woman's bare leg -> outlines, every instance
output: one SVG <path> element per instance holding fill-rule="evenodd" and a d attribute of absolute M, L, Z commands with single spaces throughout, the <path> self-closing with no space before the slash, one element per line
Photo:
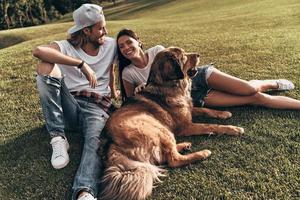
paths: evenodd
<path fill-rule="evenodd" d="M 208 79 L 208 85 L 215 90 L 221 91 L 232 94 L 239 95 L 252 95 L 258 92 L 264 92 L 268 90 L 273 90 L 278 88 L 278 84 L 274 81 L 268 80 L 270 81 L 264 80 L 247 81 L 227 74 L 218 70 L 219 69 L 214 69 L 214 70 Z"/>
<path fill-rule="evenodd" d="M 265 92 L 269 90 L 277 90 L 278 88 L 278 83 L 277 85 L 276 81 L 272 80 L 251 80 L 247 82 L 249 83 L 249 84 L 256 88 L 260 92 Z"/>
<path fill-rule="evenodd" d="M 281 96 L 273 96 L 259 92 L 256 93 L 252 95 L 246 96 L 241 96 L 213 90 L 204 99 L 205 105 L 215 107 L 228 107 L 232 106 L 251 105 L 255 105 L 264 106 L 269 108 L 284 109 L 300 109 L 300 101 L 289 97 Z"/>

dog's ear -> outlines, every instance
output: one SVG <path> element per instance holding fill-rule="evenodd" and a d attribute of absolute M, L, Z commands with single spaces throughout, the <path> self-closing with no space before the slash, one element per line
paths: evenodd
<path fill-rule="evenodd" d="M 148 85 L 150 83 L 160 85 L 164 82 L 163 81 L 161 75 L 160 68 L 162 61 L 164 58 L 164 52 L 159 52 L 155 57 L 151 66 L 151 67 L 149 75 L 147 82 Z"/>
<path fill-rule="evenodd" d="M 167 81 L 183 79 L 184 75 L 182 71 L 181 66 L 176 57 L 172 52 L 166 51 L 164 51 L 157 54 L 152 64 L 147 84 L 152 83 L 160 85 L 164 83 L 163 82 Z"/>
<path fill-rule="evenodd" d="M 172 53 L 170 53 L 165 57 L 166 59 L 163 65 L 163 69 L 160 69 L 164 72 L 162 72 L 162 76 L 163 80 L 167 81 L 183 79 L 184 78 L 184 74 L 183 74 L 181 66 L 178 60 L 174 54 Z"/>

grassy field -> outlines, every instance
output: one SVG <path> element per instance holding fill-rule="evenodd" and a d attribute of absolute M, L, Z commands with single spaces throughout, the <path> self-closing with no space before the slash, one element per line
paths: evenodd
<path fill-rule="evenodd" d="M 278 94 L 300 99 L 300 0 L 195 0 L 175 1 L 165 0 L 157 1 L 144 0 L 140 1 L 132 1 L 107 10 L 109 35 L 114 37 L 121 28 L 128 27 L 138 32 L 146 48 L 159 44 L 166 46 L 180 46 L 186 50 L 201 53 L 201 64 L 214 62 L 220 70 L 245 79 L 265 79 L 286 78 L 294 82 L 296 86 L 295 90 Z M 210 136 L 178 138 L 178 141 L 193 141 L 193 151 L 210 148 L 212 155 L 209 159 L 178 169 L 170 169 L 169 174 L 155 190 L 151 199 L 159 200 L 234 199 L 300 199 L 300 111 L 266 109 L 261 107 L 243 106 L 245 107 L 223 108 L 233 113 L 233 118 L 226 120 L 195 119 L 199 121 L 237 125 L 245 128 L 245 135 L 240 137 Z M 32 57 L 31 51 L 35 46 L 66 38 L 66 30 L 73 24 L 70 22 L 61 23 L 4 31 L 0 31 L 0 187 L 0 199 L 70 199 L 72 182 L 79 162 L 82 140 L 79 133 L 67 133 L 71 146 L 70 153 L 71 163 L 63 170 L 54 170 L 50 163 L 51 151 L 37 92 L 34 73 L 37 60 Z"/>

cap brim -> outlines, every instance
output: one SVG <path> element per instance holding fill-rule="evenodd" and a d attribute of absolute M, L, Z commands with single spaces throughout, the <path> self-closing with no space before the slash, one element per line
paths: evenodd
<path fill-rule="evenodd" d="M 84 27 L 79 27 L 75 25 L 76 26 L 71 27 L 68 31 L 69 34 L 72 34 L 82 29 Z"/>

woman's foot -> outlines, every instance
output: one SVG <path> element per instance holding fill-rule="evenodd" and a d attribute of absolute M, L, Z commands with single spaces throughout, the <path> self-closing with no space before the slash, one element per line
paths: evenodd
<path fill-rule="evenodd" d="M 278 89 L 277 90 L 279 91 L 292 90 L 296 87 L 294 85 L 291 81 L 284 79 L 277 79 L 279 80 L 274 80 L 277 84 L 278 85 Z"/>
<path fill-rule="evenodd" d="M 284 91 L 291 90 L 295 88 L 294 84 L 290 81 L 285 79 L 272 79 L 270 80 L 250 80 L 249 83 L 254 86 L 258 88 L 259 92 L 264 92 L 269 90 L 278 91 Z"/>

